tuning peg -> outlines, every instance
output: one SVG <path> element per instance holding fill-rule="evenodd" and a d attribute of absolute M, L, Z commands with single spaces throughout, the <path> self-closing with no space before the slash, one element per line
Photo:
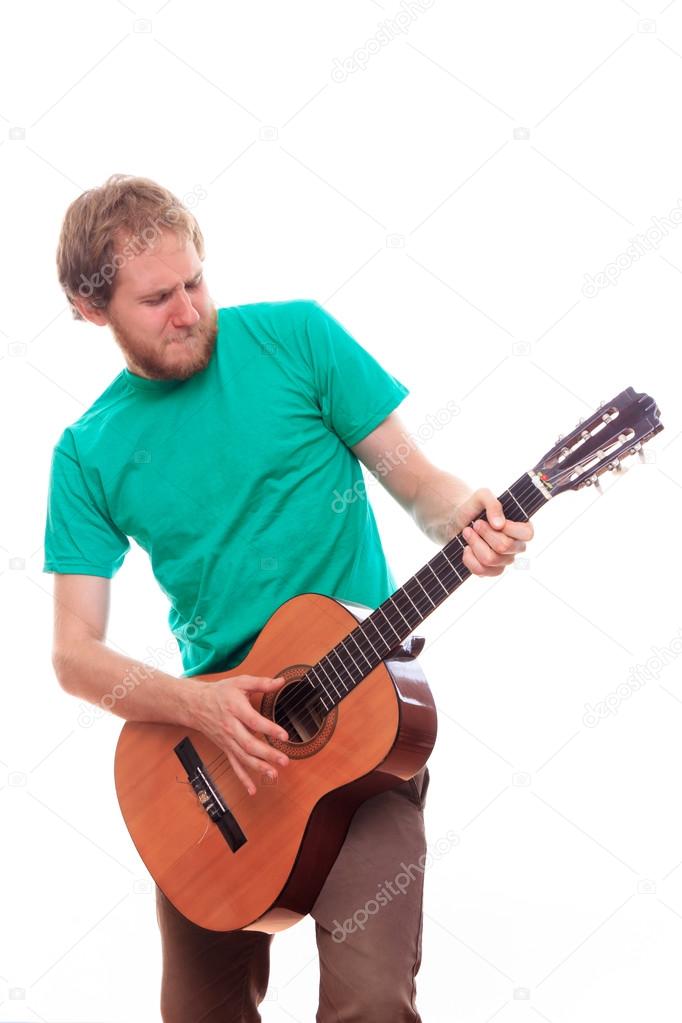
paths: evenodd
<path fill-rule="evenodd" d="M 595 474 L 587 479 L 586 482 L 588 486 L 594 486 L 594 487 L 600 496 L 603 496 L 603 491 L 600 480 L 598 475 Z"/>

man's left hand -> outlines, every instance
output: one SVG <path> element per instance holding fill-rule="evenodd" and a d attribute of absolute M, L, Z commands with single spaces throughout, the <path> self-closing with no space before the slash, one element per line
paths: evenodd
<path fill-rule="evenodd" d="M 533 539 L 534 529 L 530 522 L 517 521 L 505 518 L 501 503 L 489 489 L 481 488 L 472 493 L 457 507 L 452 520 L 455 534 L 460 532 L 467 545 L 462 556 L 463 563 L 473 574 L 481 576 L 496 576 L 501 574 L 508 565 L 512 563 L 516 554 L 526 550 L 526 541 Z M 467 525 L 485 510 L 487 520 L 477 519 L 473 528 Z"/>

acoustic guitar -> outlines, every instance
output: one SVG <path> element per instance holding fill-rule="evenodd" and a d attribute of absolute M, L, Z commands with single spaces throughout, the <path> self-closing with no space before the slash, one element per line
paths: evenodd
<path fill-rule="evenodd" d="M 413 777 L 425 764 L 436 740 L 437 720 L 433 697 L 416 658 L 425 641 L 412 632 L 471 575 L 461 560 L 466 544 L 459 533 L 374 611 L 317 593 L 302 593 L 283 602 L 265 624 L 245 659 L 230 671 L 196 676 L 207 683 L 243 674 L 285 678 L 285 685 L 275 694 L 252 694 L 253 707 L 288 731 L 288 741 L 261 737 L 286 753 L 291 761 L 272 785 L 265 784 L 250 798 L 221 750 L 200 732 L 169 724 L 126 722 L 122 729 L 115 754 L 115 784 L 121 811 L 135 846 L 158 886 L 182 914 L 204 929 L 277 931 L 290 927 L 310 911 L 341 848 L 354 812 L 364 800 Z M 499 497 L 507 518 L 526 521 L 558 493 L 599 484 L 602 472 L 620 469 L 623 458 L 642 451 L 643 444 L 663 428 L 654 399 L 629 387 L 576 426 Z"/>

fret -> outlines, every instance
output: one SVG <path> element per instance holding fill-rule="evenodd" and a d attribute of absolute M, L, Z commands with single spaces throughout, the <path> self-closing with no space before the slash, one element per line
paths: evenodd
<path fill-rule="evenodd" d="M 347 677 L 349 678 L 351 688 L 364 677 L 365 671 L 359 667 L 350 653 L 345 647 L 345 643 L 348 638 L 346 635 L 337 646 L 342 648 L 343 653 L 347 653 L 352 662 L 352 666 L 344 662 L 339 653 L 336 654 L 340 659 Z M 348 689 L 348 684 L 346 683 L 346 689 Z"/>
<path fill-rule="evenodd" d="M 335 671 L 341 685 L 347 694 L 348 688 L 344 682 L 343 673 L 348 673 L 348 670 L 341 657 L 336 646 L 327 654 L 327 659 L 334 671 Z M 331 659 L 332 655 L 335 655 L 341 666 L 341 673 Z"/>
<path fill-rule="evenodd" d="M 423 615 L 416 608 L 416 620 L 413 609 L 414 605 L 402 587 L 390 598 L 398 608 L 399 612 L 411 631 L 417 625 L 422 621 Z"/>
<path fill-rule="evenodd" d="M 383 607 L 380 605 L 377 609 L 377 613 L 381 613 L 399 640 L 401 639 L 400 635 L 394 627 L 390 621 L 387 615 L 383 610 Z"/>
<path fill-rule="evenodd" d="M 460 581 L 462 581 L 462 578 L 456 568 L 452 563 L 443 550 L 442 554 L 445 559 L 451 567 L 457 576 Z"/>
<path fill-rule="evenodd" d="M 404 592 L 410 602 L 417 612 L 420 619 L 423 617 L 422 613 L 418 607 L 411 598 L 405 586 L 402 587 L 402 592 Z"/>
<path fill-rule="evenodd" d="M 339 685 L 347 692 L 346 686 L 344 684 L 342 675 L 337 668 L 332 659 L 332 655 L 336 653 L 336 657 L 341 660 L 335 646 L 328 653 L 325 659 L 328 665 L 335 674 Z M 336 689 L 338 688 L 336 680 L 332 676 L 332 683 Z M 340 661 L 342 670 L 345 670 L 342 660 Z"/>
<path fill-rule="evenodd" d="M 330 665 L 328 654 L 318 662 L 328 680 L 331 684 L 336 693 L 336 695 L 340 695 L 335 683 L 333 679 L 329 677 L 325 668 L 324 664 L 325 660 Z"/>
<path fill-rule="evenodd" d="M 349 651 L 349 655 L 354 665 L 359 672 L 362 677 L 362 671 L 355 660 L 353 656 L 352 652 Z M 347 637 L 341 641 L 341 645 L 345 646 L 347 640 L 352 638 L 352 633 Z M 366 656 L 364 660 L 367 660 Z M 363 652 L 360 650 L 361 654 Z M 356 646 L 358 645 L 356 642 Z"/>
<path fill-rule="evenodd" d="M 394 605 L 393 598 L 394 595 L 386 599 L 381 606 L 381 612 L 390 625 L 392 630 L 399 637 L 402 635 L 401 631 L 404 625 L 397 618 L 395 624 L 390 613 L 398 611 Z"/>
<path fill-rule="evenodd" d="M 382 642 L 387 648 L 387 652 L 389 652 L 391 648 L 385 639 L 374 621 L 373 616 L 374 612 L 364 620 L 360 627 L 364 634 L 365 625 L 372 625 Z M 380 660 L 381 656 L 374 646 L 370 644 Z"/>
<path fill-rule="evenodd" d="M 404 599 L 402 588 L 398 588 L 388 599 L 386 603 L 390 603 L 395 609 L 401 618 L 397 623 L 402 635 L 406 626 L 409 634 L 421 620 L 421 616 L 417 617 L 414 613 L 408 602 Z"/>
<path fill-rule="evenodd" d="M 507 490 L 507 491 L 515 502 L 521 511 L 524 518 L 527 518 L 527 512 L 518 500 L 511 490 Z"/>
<path fill-rule="evenodd" d="M 437 577 L 441 585 L 446 590 L 444 595 L 437 594 L 439 606 L 444 600 L 456 587 L 460 581 L 458 576 L 450 569 L 444 567 L 442 570 L 439 566 Z"/>
<path fill-rule="evenodd" d="M 432 567 L 430 563 L 427 563 L 427 567 L 432 573 L 446 594 L 449 595 L 449 592 L 440 579 Z"/>
<path fill-rule="evenodd" d="M 417 574 L 413 578 L 418 584 L 424 592 L 432 605 L 435 608 L 437 605 L 432 601 L 430 596 L 427 591 L 421 583 Z"/>
<path fill-rule="evenodd" d="M 312 674 L 318 686 L 321 687 L 325 695 L 329 701 L 330 706 L 327 707 L 324 697 L 320 696 L 320 701 L 328 713 L 334 705 L 333 699 L 327 690 L 323 681 L 318 678 L 315 665 L 305 674 L 307 675 Z"/>
<path fill-rule="evenodd" d="M 411 631 L 414 626 L 408 621 L 402 613 L 398 605 L 394 595 L 388 599 L 396 609 L 405 623 Z M 395 591 L 398 593 L 401 591 Z"/>
<path fill-rule="evenodd" d="M 328 691 L 324 682 L 318 675 L 318 669 L 321 668 L 324 670 L 320 660 L 320 662 L 310 668 L 308 674 L 313 674 L 318 685 L 323 688 L 327 696 L 331 698 L 331 694 Z"/>
<path fill-rule="evenodd" d="M 362 630 L 360 627 L 356 627 L 350 635 L 358 647 L 370 666 L 370 668 L 375 666 L 381 658 L 378 652 L 374 647 L 369 638 Z M 359 640 L 354 637 L 356 632 L 360 634 L 368 643 L 372 651 L 376 656 L 377 660 L 373 663 L 367 656 L 360 645 Z"/>
<path fill-rule="evenodd" d="M 417 580 L 421 588 L 424 592 L 430 604 L 432 609 L 438 606 L 440 594 L 431 594 L 431 589 L 433 586 L 431 580 L 425 578 Z"/>

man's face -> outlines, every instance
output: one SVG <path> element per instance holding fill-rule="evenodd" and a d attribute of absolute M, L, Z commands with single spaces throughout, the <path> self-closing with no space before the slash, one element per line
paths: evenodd
<path fill-rule="evenodd" d="M 202 264 L 193 242 L 164 231 L 150 248 L 145 249 L 122 265 L 116 275 L 113 295 L 105 312 L 106 319 L 124 355 L 129 369 L 137 375 L 157 379 L 186 379 L 208 366 L 217 336 L 217 313 L 204 281 Z"/>

